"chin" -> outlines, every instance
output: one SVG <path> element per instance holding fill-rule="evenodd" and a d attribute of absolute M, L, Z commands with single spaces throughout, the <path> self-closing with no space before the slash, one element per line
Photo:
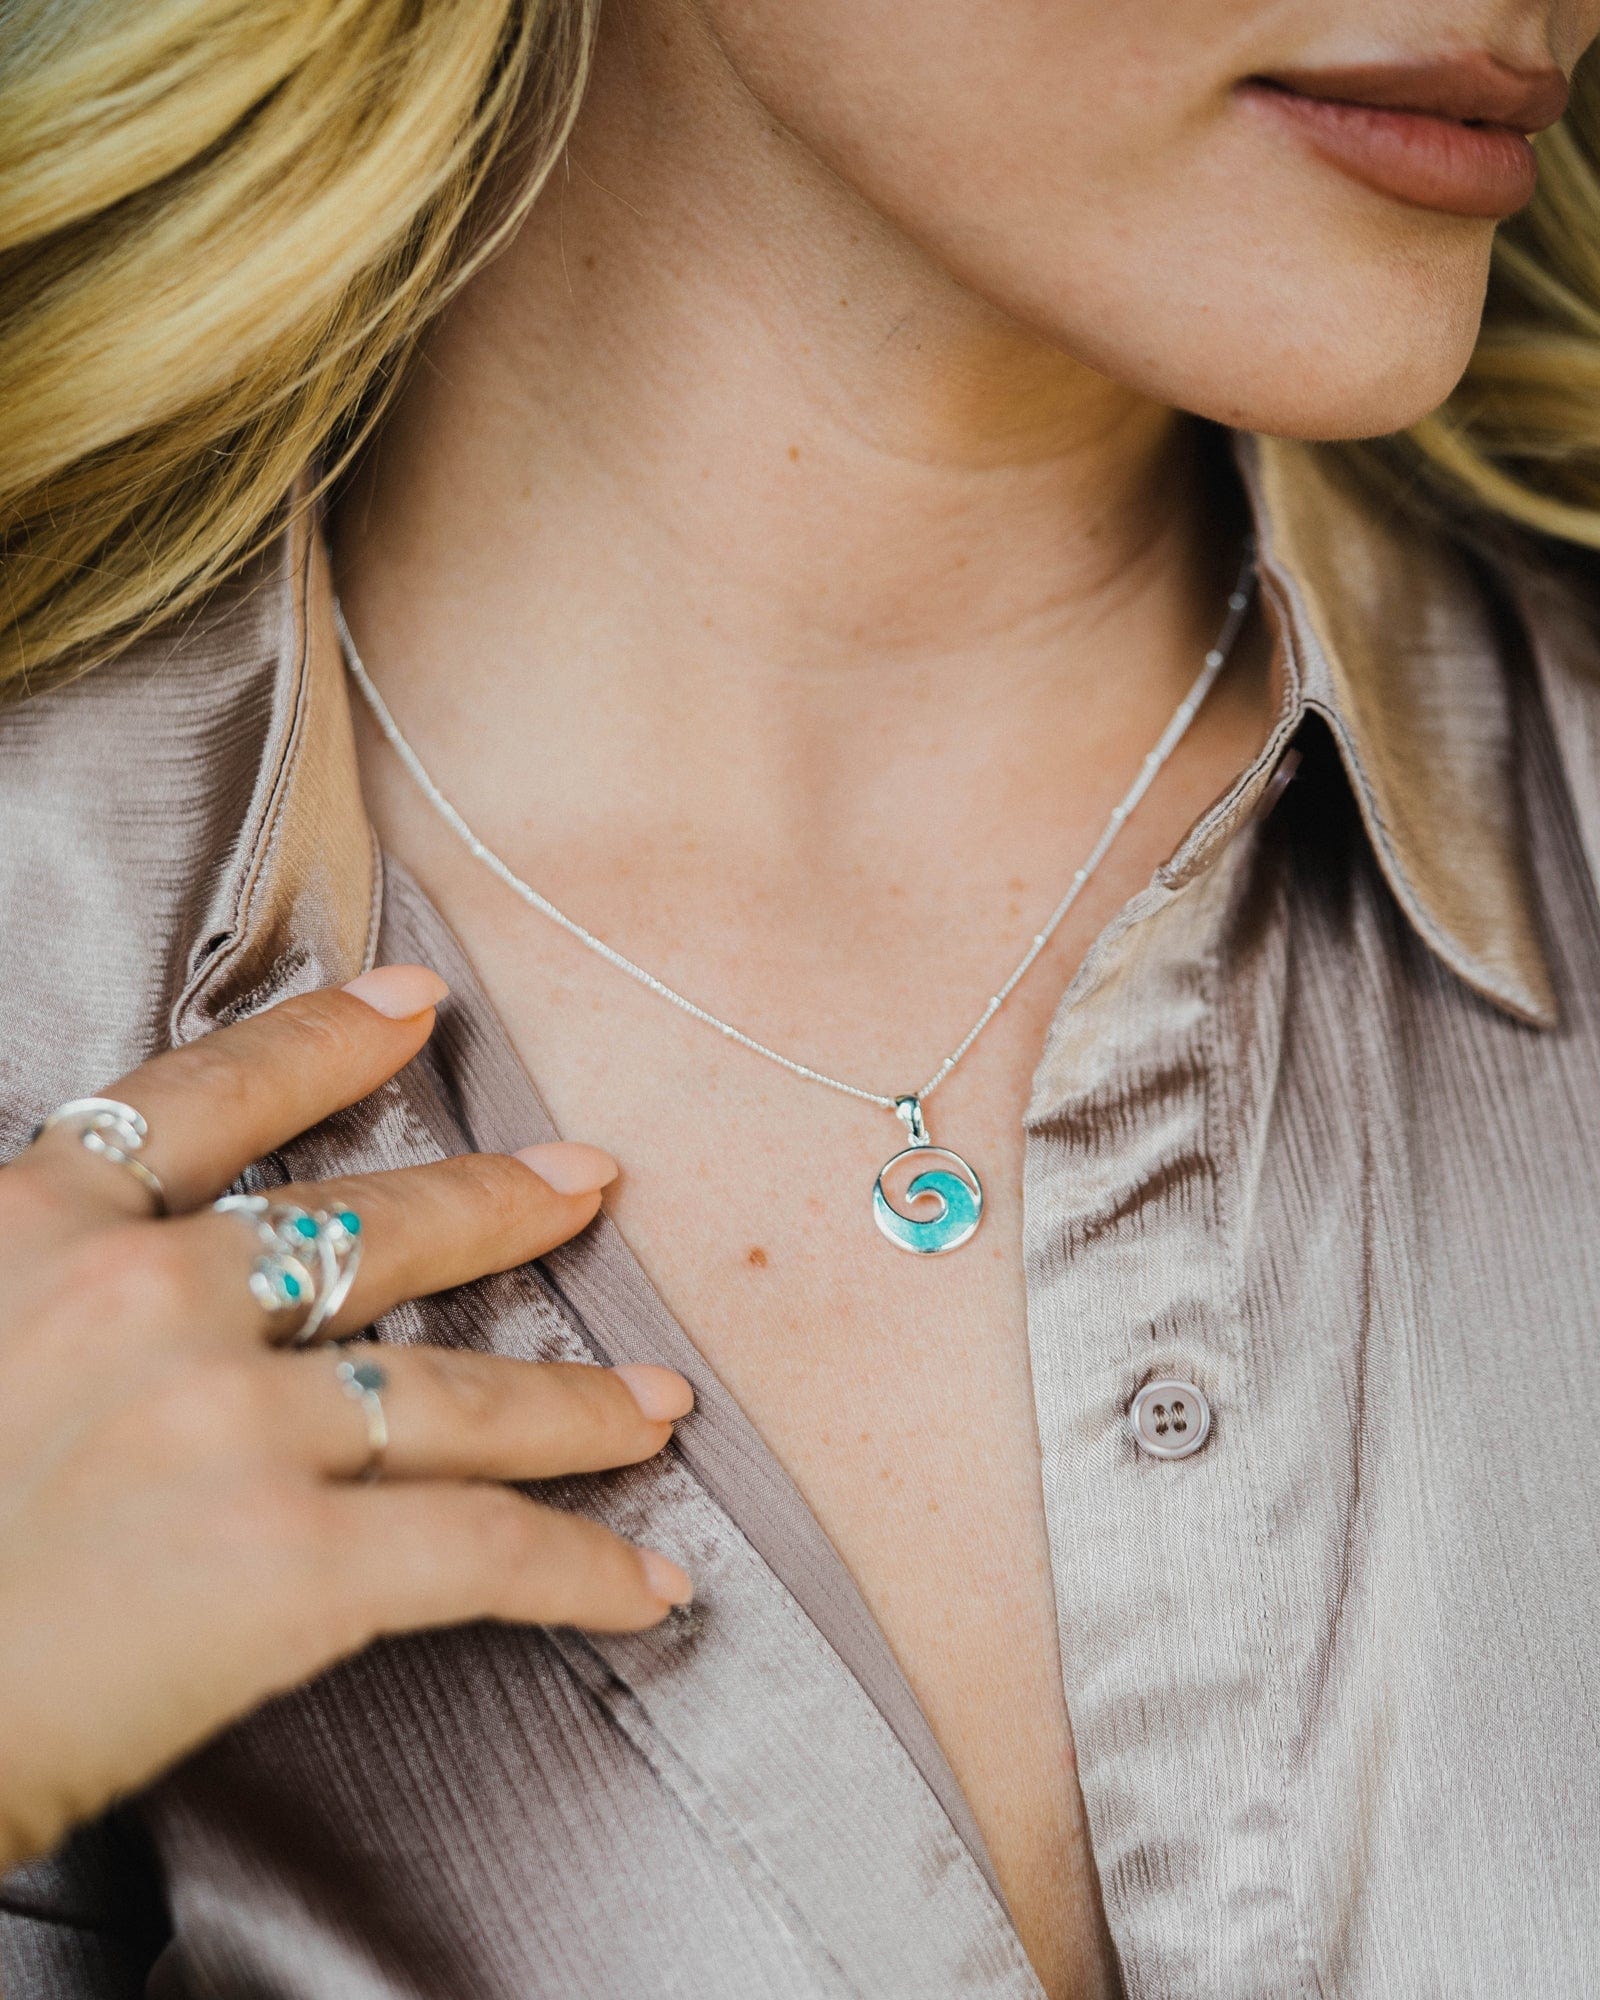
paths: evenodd
<path fill-rule="evenodd" d="M 1474 314 L 1471 333 L 1465 339 L 1456 333 L 1418 338 L 1414 328 L 1406 341 L 1389 343 L 1354 338 L 1341 347 L 1320 332 L 1297 343 L 1291 339 L 1278 354 L 1254 354 L 1247 369 L 1221 372 L 1215 380 L 1192 383 L 1189 393 L 1172 399 L 1179 406 L 1233 427 L 1281 437 L 1321 442 L 1351 441 L 1401 432 L 1439 408 L 1458 385 L 1470 361 L 1478 321 Z"/>
<path fill-rule="evenodd" d="M 1280 262 L 1268 284 L 1259 268 L 1206 273 L 1207 282 L 1190 285 L 1179 311 L 1152 295 L 1144 301 L 1149 316 L 1083 339 L 1083 318 L 1070 328 L 1058 322 L 1053 337 L 1088 365 L 1146 396 L 1234 428 L 1311 441 L 1355 440 L 1401 432 L 1438 408 L 1458 385 L 1470 362 L 1482 320 L 1488 262 L 1486 249 L 1472 259 L 1420 260 L 1404 271 L 1329 258 Z"/>

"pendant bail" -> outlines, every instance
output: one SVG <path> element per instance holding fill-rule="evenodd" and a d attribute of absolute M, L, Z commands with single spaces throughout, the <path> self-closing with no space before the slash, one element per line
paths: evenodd
<path fill-rule="evenodd" d="M 915 1092 L 896 1096 L 894 1103 L 895 1111 L 907 1128 L 912 1146 L 927 1146 L 931 1143 L 923 1117 L 919 1096 Z"/>

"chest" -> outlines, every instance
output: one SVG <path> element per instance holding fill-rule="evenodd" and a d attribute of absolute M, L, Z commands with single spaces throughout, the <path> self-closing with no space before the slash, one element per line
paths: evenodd
<path fill-rule="evenodd" d="M 1600 1210 L 1593 1124 L 1600 1033 L 1581 1019 L 1562 1042 L 1517 1035 L 1409 959 L 1381 902 L 1283 927 L 1259 904 L 1228 928 L 1226 978 L 1206 977 L 1180 909 L 1118 963 L 1150 1003 L 1137 1030 L 1112 978 L 1083 995 L 1077 1034 L 1050 1036 L 1024 1169 L 1029 1352 L 1067 1705 L 1126 1992 L 1217 1996 L 1318 1987 L 1343 1994 L 1590 1990 L 1600 1769 L 1589 1718 L 1600 1504 L 1582 1431 Z M 938 1816 L 864 1694 L 731 1524 L 760 1517 L 729 1487 L 721 1524 L 697 1479 L 667 1463 L 657 1479 L 580 1499 L 633 1533 L 639 1496 L 707 1581 L 702 1628 L 593 1651 L 578 1643 L 549 1671 L 537 1636 L 474 1630 L 381 1649 L 233 1734 L 208 1777 L 173 1781 L 174 1811 L 154 1828 L 179 1899 L 237 1954 L 270 1933 L 259 1840 L 246 1871 L 228 1858 L 254 1801 L 297 1827 L 285 1963 L 360 1910 L 387 1962 L 401 1937 L 419 1963 L 448 1943 L 451 1991 L 633 1993 L 663 1973 L 671 1990 L 1023 1992 L 988 1904 L 950 1905 L 960 1874 Z M 1154 1363 L 1203 1386 L 1217 1419 L 1205 1450 L 1164 1464 L 1134 1448 L 1123 1416 L 1130 1384 Z M 437 1310 L 517 1344 L 529 1340 L 527 1274 Z M 470 1064 L 450 1088 L 487 1144 L 518 1140 L 491 1119 Z M 955 1100 L 937 1128 L 994 1179 L 987 1142 Z M 968 1700 L 996 1734 L 1015 1688 L 969 1685 Z M 429 958 L 437 937 L 391 937 L 386 956 Z M 373 1840 L 373 1826 L 418 1823 L 419 1838 Z M 331 1897 L 325 1934 L 303 1918 Z"/>
<path fill-rule="evenodd" d="M 1484 1660 L 1452 1612 L 1450 1577 L 1467 1576 L 1507 1635 L 1523 1626 L 1540 1543 L 1513 1486 L 1479 1480 L 1489 1455 L 1562 1495 L 1561 1560 L 1593 1568 L 1574 1464 L 1547 1464 L 1536 1410 L 1576 1359 L 1580 1315 L 1569 1273 L 1588 1207 L 1566 1171 L 1530 1175 L 1518 1133 L 1544 1130 L 1573 1161 L 1587 1150 L 1565 1069 L 1585 1056 L 1516 1035 L 1413 949 L 1376 883 L 1351 902 L 1298 897 L 1289 850 L 1271 865 L 1237 860 L 1122 938 L 1057 1028 L 1025 1007 L 929 1108 L 933 1130 L 977 1164 L 991 1198 L 980 1235 L 947 1259 L 899 1255 L 871 1226 L 871 1178 L 899 1138 L 895 1120 L 758 1067 L 704 1069 L 688 1023 L 645 994 L 605 997 L 615 1036 L 550 1047 L 552 1031 L 599 997 L 502 955 L 497 984 L 541 999 L 507 1012 L 560 1124 L 609 1139 L 629 1165 L 611 1210 L 655 1284 L 775 1451 L 861 1586 L 978 1816 L 1034 1965 L 1058 1993 L 1105 1974 L 1083 1790 L 1096 1814 L 1096 1852 L 1123 1946 L 1144 1875 L 1194 1853 L 1196 1896 L 1257 1894 L 1303 1840 L 1350 1858 L 1341 1832 L 1375 1809 L 1389 1839 L 1428 1821 L 1427 1723 L 1409 1691 L 1426 1681 L 1435 1710 L 1465 1716 L 1484 1701 Z M 1215 1414 L 1208 1449 L 1179 1463 L 1145 1456 L 1128 1437 L 1129 1398 L 1154 1373 L 1194 1383 Z M 1273 1891 L 1285 1901 L 1244 1953 L 1287 1948 L 1296 1907 L 1336 1908 L 1342 1889 L 1321 1877 Z M 1518 1731 L 1518 1759 L 1554 1753 L 1558 1701 Z M 1208 1830 L 1223 1795 L 1263 1833 L 1219 1846 Z M 1377 1803 L 1361 1799 L 1382 1739 L 1408 1745 Z M 1022 1119 L 1035 1066 L 1049 1110 L 1024 1146 Z M 1509 1328 L 1518 1328 L 1518 1373 L 1501 1366 Z M 493 981 L 501 941 L 473 946 Z"/>
<path fill-rule="evenodd" d="M 1109 1965 L 1063 1690 L 1033 1395 L 1022 1249 L 1023 1114 L 1050 1001 L 1023 998 L 927 1107 L 934 1137 L 968 1157 L 984 1185 L 983 1221 L 971 1242 L 945 1256 L 908 1255 L 878 1231 L 871 1204 L 875 1175 L 907 1137 L 893 1114 L 802 1082 L 734 1048 L 610 972 L 554 956 L 541 930 L 489 924 L 467 942 L 512 1038 L 562 1130 L 592 1135 L 623 1163 L 607 1209 L 659 1293 L 780 1461 L 843 1559 L 890 1644 L 975 1814 L 1029 1953 L 1050 1994 L 1108 1991 Z M 572 1022 L 600 1016 L 605 1034 L 573 1034 Z"/>
<path fill-rule="evenodd" d="M 987 1196 L 979 1234 L 953 1254 L 919 1258 L 888 1243 L 873 1222 L 873 1179 L 907 1136 L 892 1112 L 795 1078 L 670 1007 L 523 907 L 456 845 L 382 759 L 369 775 L 376 825 L 456 932 L 560 1132 L 606 1146 L 622 1165 L 606 1207 L 655 1289 L 770 1448 L 848 1569 L 916 1696 L 981 1829 L 1025 1947 L 1051 1995 L 1109 1991 L 1111 1960 L 1074 1758 L 1033 1391 L 1022 1206 L 1024 1113 L 1049 1023 L 1083 953 L 1256 748 L 1265 729 L 1265 661 L 1208 709 L 1010 1001 L 928 1107 L 934 1138 L 973 1161 Z M 743 889 L 723 909 L 718 883 L 743 884 L 743 858 L 696 856 L 676 889 L 654 869 L 636 910 L 629 880 L 580 883 L 573 907 L 623 914 L 594 919 L 700 994 L 705 977 L 740 999 L 729 1009 L 795 1058 L 886 1092 L 915 1086 L 958 1040 L 1026 940 L 1029 917 L 1059 893 L 1060 851 L 1088 853 L 1101 822 L 1086 804 L 1083 827 L 1044 828 L 1040 881 L 989 881 L 980 852 L 887 885 L 857 857 L 797 900 Z M 674 912 L 703 947 L 680 969 Z"/>
<path fill-rule="evenodd" d="M 1104 1972 L 1079 1779 L 1095 1818 L 1095 1856 L 1130 1991 L 1235 1990 L 1242 1965 L 1283 1969 L 1308 1935 L 1318 1956 L 1382 1955 L 1419 1925 L 1467 1979 L 1521 1909 L 1454 1893 L 1485 1874 L 1481 1851 L 1444 1876 L 1414 1864 L 1437 1829 L 1442 1785 L 1474 1805 L 1450 1830 L 1481 1843 L 1490 1814 L 1504 1863 L 1546 1834 L 1451 1760 L 1440 1718 L 1462 1739 L 1516 1710 L 1500 1741 L 1532 1789 L 1567 1766 L 1563 1677 L 1577 1664 L 1555 1574 L 1595 1576 L 1597 1498 L 1575 1454 L 1549 1452 L 1549 1413 L 1581 1370 L 1593 1286 L 1595 1031 L 1537 1043 L 1465 994 L 1410 940 L 1375 874 L 1329 869 L 1325 895 L 1286 843 L 1272 867 L 1239 856 L 1121 937 L 1056 1027 L 1025 1008 L 930 1109 L 931 1123 L 983 1173 L 991 1201 L 980 1235 L 949 1259 L 905 1258 L 876 1235 L 868 1202 L 873 1173 L 900 1137 L 893 1119 L 783 1078 L 702 1062 L 698 1028 L 646 996 L 593 987 L 523 953 L 527 936 L 440 897 L 562 1129 L 611 1144 L 625 1165 L 611 1210 L 656 1285 L 787 1468 L 861 1585 L 971 1800 L 1035 1963 L 1055 1991 L 1072 1991 Z M 1129 1398 L 1156 1371 L 1184 1378 L 1216 1417 L 1206 1450 L 1178 1463 L 1143 1455 L 1128 1434 Z M 1363 1893 L 1359 1926 L 1335 1935 L 1346 1883 Z M 1021 1115 L 1036 1064 L 1041 1114 L 1023 1148 Z"/>

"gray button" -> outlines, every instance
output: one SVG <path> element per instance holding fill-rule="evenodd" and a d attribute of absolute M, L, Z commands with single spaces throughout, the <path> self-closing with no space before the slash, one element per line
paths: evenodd
<path fill-rule="evenodd" d="M 1199 1450 L 1206 1440 L 1211 1426 L 1211 1409 L 1204 1395 L 1192 1382 L 1164 1377 L 1147 1383 L 1133 1397 L 1127 1414 L 1135 1441 L 1146 1454 L 1165 1459 L 1181 1459 Z"/>

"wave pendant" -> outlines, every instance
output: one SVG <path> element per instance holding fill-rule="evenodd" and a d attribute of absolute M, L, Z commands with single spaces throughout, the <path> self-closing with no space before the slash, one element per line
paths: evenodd
<path fill-rule="evenodd" d="M 981 1223 L 985 1196 L 975 1171 L 960 1155 L 931 1143 L 916 1094 L 896 1097 L 895 1110 L 907 1127 L 911 1143 L 888 1160 L 878 1174 L 873 1187 L 873 1216 L 880 1231 L 899 1248 L 918 1255 L 938 1255 L 957 1249 L 971 1239 Z M 891 1202 L 885 1183 L 892 1175 L 897 1179 L 908 1162 L 911 1176 L 899 1198 L 910 1208 L 928 1210 L 923 1214 L 908 1213 Z"/>

